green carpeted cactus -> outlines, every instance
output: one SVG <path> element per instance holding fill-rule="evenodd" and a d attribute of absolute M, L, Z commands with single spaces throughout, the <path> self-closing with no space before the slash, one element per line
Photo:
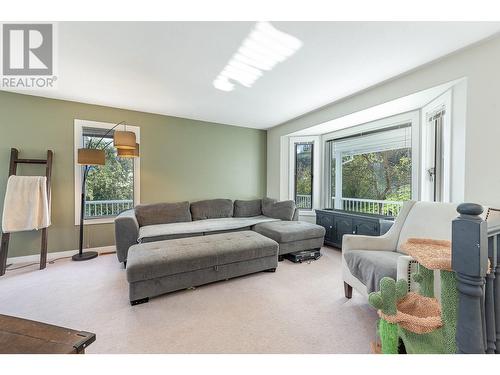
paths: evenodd
<path fill-rule="evenodd" d="M 405 280 L 400 280 L 397 282 L 393 279 L 389 277 L 383 277 L 380 282 L 380 291 L 370 293 L 369 298 L 369 303 L 374 307 L 382 312 L 387 315 L 395 315 L 397 311 L 397 302 L 404 297 L 407 293 L 408 286 Z"/>
<path fill-rule="evenodd" d="M 458 314 L 458 307 L 459 299 L 457 286 L 456 275 L 454 272 L 444 270 L 440 272 L 441 286 L 441 294 L 442 316 L 443 324 L 444 346 L 444 353 L 456 353 L 457 349 L 456 342 L 456 330 Z"/>
<path fill-rule="evenodd" d="M 407 353 L 456 353 L 455 335 L 456 331 L 458 303 L 458 292 L 456 284 L 456 276 L 454 272 L 442 270 L 440 274 L 441 286 L 441 302 L 443 327 L 426 334 L 416 334 L 383 319 L 379 319 L 378 330 L 384 354 L 397 354 L 399 337 L 403 340 Z M 386 315 L 395 315 L 397 311 L 397 304 L 407 293 L 408 284 L 405 280 L 396 281 L 388 277 L 384 277 L 380 282 L 380 291 L 369 294 L 369 302 L 372 306 L 381 311 Z M 419 293 L 427 297 L 434 297 L 434 271 L 419 265 L 418 271 L 412 278 L 419 283 Z"/>
<path fill-rule="evenodd" d="M 430 297 L 430 298 L 434 297 L 434 271 L 426 268 L 419 264 L 417 273 L 413 274 L 413 280 L 419 284 L 420 288 L 420 294 L 426 297 Z"/>
<path fill-rule="evenodd" d="M 455 341 L 458 306 L 458 292 L 456 284 L 456 277 L 455 272 L 440 270 L 441 290 L 441 298 L 442 318 L 443 326 L 435 331 L 425 334 L 417 334 L 400 327 L 399 334 L 405 345 L 407 353 L 412 354 L 451 354 L 456 353 L 456 339 Z M 419 273 L 414 275 L 414 280 L 420 283 L 420 290 L 421 294 L 429 294 L 429 289 L 433 284 L 433 272 L 420 265 Z"/>
<path fill-rule="evenodd" d="M 380 292 L 374 292 L 369 294 L 369 303 L 374 307 L 387 315 L 395 315 L 397 311 L 397 302 L 404 297 L 407 293 L 408 286 L 406 280 L 400 280 L 397 282 L 393 279 L 385 276 L 380 282 Z M 378 326 L 382 347 L 382 352 L 385 354 L 397 354 L 399 337 L 397 324 L 390 323 L 380 318 Z"/>

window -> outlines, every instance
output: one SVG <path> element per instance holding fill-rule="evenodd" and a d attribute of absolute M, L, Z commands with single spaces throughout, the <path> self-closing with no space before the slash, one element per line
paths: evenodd
<path fill-rule="evenodd" d="M 396 216 L 399 212 L 403 202 L 412 199 L 414 190 L 415 162 L 412 152 L 412 121 L 374 129 L 365 126 L 366 131 L 328 140 L 325 145 L 326 197 L 325 201 L 328 208 L 333 208 L 368 213 Z"/>
<path fill-rule="evenodd" d="M 294 148 L 295 161 L 294 186 L 294 199 L 298 208 L 301 209 L 312 209 L 313 195 L 313 152 L 314 144 L 309 142 L 307 143 L 295 143 Z"/>
<path fill-rule="evenodd" d="M 113 131 L 106 134 L 115 124 L 79 120 L 75 120 L 75 155 L 79 147 L 96 147 L 96 145 L 105 150 L 106 160 L 106 165 L 92 167 L 88 173 L 86 184 L 84 215 L 85 223 L 100 223 L 111 222 L 120 212 L 134 207 L 139 201 L 139 158 L 119 158 L 113 143 Z M 81 185 L 84 167 L 75 163 L 75 224 L 79 224 Z M 127 126 L 126 130 L 135 132 L 137 141 L 139 142 L 139 127 Z M 103 141 L 99 145 L 99 140 L 104 137 Z"/>
<path fill-rule="evenodd" d="M 450 146 L 452 142 L 451 126 L 452 100 L 451 92 L 449 91 L 437 98 L 422 109 L 422 120 L 423 118 L 421 137 L 422 151 L 421 174 L 422 172 L 421 187 L 421 200 L 426 201 L 451 202 L 451 180 L 452 176 L 451 169 L 451 160 L 452 150 Z M 454 188 L 459 185 L 455 184 Z"/>

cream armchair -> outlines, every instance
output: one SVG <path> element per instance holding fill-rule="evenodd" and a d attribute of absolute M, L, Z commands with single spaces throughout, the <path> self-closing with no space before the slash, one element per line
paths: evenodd
<path fill-rule="evenodd" d="M 451 240 L 451 223 L 458 215 L 455 204 L 445 203 L 407 201 L 404 205 L 391 229 L 384 235 L 377 237 L 358 235 L 344 235 L 342 247 L 342 268 L 345 294 L 346 298 L 352 298 L 352 288 L 366 296 L 371 292 L 378 290 L 380 279 L 386 276 L 396 279 L 404 278 L 408 280 L 413 259 L 401 252 L 401 247 L 408 238 L 428 238 L 446 240 Z"/>

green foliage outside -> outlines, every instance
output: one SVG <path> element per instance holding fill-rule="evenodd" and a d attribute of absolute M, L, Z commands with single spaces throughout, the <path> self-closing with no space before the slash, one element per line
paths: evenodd
<path fill-rule="evenodd" d="M 88 173 L 86 189 L 86 201 L 113 200 L 133 200 L 133 158 L 117 158 L 116 150 L 111 142 L 105 149 L 106 157 L 106 165 L 93 167 Z M 87 145 L 89 140 L 87 137 L 86 143 Z"/>
<path fill-rule="evenodd" d="M 342 159 L 342 197 L 351 198 L 391 201 L 405 201 L 411 199 L 411 174 L 412 170 L 411 153 L 411 148 L 405 148 L 385 151 L 345 156 Z M 398 208 L 387 205 L 377 207 L 372 205 L 364 207 L 361 211 L 371 213 L 381 213 L 390 215 Z M 332 196 L 335 192 L 335 162 L 331 163 L 331 186 Z"/>
<path fill-rule="evenodd" d="M 296 147 L 296 195 L 306 195 L 311 196 L 312 192 L 312 172 L 311 168 L 312 164 L 312 144 L 297 144 Z M 311 207 L 306 207 L 299 202 L 299 208 L 309 208 Z"/>

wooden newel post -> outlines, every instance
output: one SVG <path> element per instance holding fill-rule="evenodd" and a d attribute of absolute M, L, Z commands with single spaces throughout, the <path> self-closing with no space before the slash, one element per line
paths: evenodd
<path fill-rule="evenodd" d="M 487 223 L 478 216 L 483 212 L 482 206 L 470 203 L 463 203 L 458 206 L 457 211 L 461 215 L 452 222 L 452 268 L 456 273 L 459 298 L 456 339 L 458 353 L 486 353 L 486 326 L 484 306 L 484 294 L 485 278 L 488 266 L 488 252 Z"/>
<path fill-rule="evenodd" d="M 497 297 L 498 291 L 496 285 L 497 251 L 497 236 L 488 237 L 488 257 L 490 261 L 490 270 L 486 277 L 485 304 L 485 311 L 487 335 L 487 348 L 486 352 L 489 354 L 495 354 L 496 350 L 497 336 L 497 314 L 498 302 Z"/>
<path fill-rule="evenodd" d="M 500 257 L 498 253 L 500 241 L 500 235 L 493 236 L 493 245 L 495 250 L 497 254 L 496 259 L 496 267 L 494 268 L 495 278 L 494 296 L 495 300 L 495 318 L 496 326 L 495 324 L 496 336 L 496 344 L 495 353 L 500 355 Z"/>

